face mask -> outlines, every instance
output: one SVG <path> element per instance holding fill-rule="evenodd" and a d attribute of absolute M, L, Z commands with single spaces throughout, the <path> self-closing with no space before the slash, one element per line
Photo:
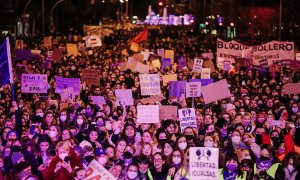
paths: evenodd
<path fill-rule="evenodd" d="M 207 141 L 205 143 L 204 141 L 204 146 L 207 147 L 213 147 L 213 142 Z"/>
<path fill-rule="evenodd" d="M 288 163 L 287 170 L 288 168 L 289 172 L 293 172 L 295 168 L 294 167 L 293 165 L 289 164 Z"/>
<path fill-rule="evenodd" d="M 231 139 L 233 144 L 238 145 L 240 142 L 241 138 L 238 136 L 233 136 Z"/>
<path fill-rule="evenodd" d="M 107 158 L 105 157 L 100 157 L 98 160 L 98 162 L 102 165 L 106 164 L 107 162 Z"/>
<path fill-rule="evenodd" d="M 137 172 L 129 171 L 127 173 L 128 178 L 131 179 L 135 179 L 137 177 L 138 173 Z"/>
<path fill-rule="evenodd" d="M 77 119 L 77 124 L 82 125 L 83 123 L 83 119 Z"/>
<path fill-rule="evenodd" d="M 238 165 L 235 163 L 228 163 L 227 162 L 226 167 L 229 169 L 227 170 L 234 171 L 236 170 Z"/>
<path fill-rule="evenodd" d="M 292 112 L 294 113 L 298 112 L 298 108 L 292 108 Z"/>
<path fill-rule="evenodd" d="M 271 137 L 271 139 L 273 142 L 273 146 L 275 147 L 279 147 L 280 143 L 280 141 L 279 137 Z"/>
<path fill-rule="evenodd" d="M 172 160 L 173 163 L 177 165 L 181 163 L 181 158 L 179 157 L 173 157 Z"/>
<path fill-rule="evenodd" d="M 94 156 L 87 156 L 84 158 L 89 164 L 94 158 Z"/>
<path fill-rule="evenodd" d="M 179 149 L 184 150 L 186 149 L 187 145 L 187 143 L 185 142 L 180 143 L 178 145 Z"/>
<path fill-rule="evenodd" d="M 44 113 L 37 113 L 36 116 L 43 117 L 44 115 Z"/>
<path fill-rule="evenodd" d="M 185 136 L 187 140 L 191 140 L 195 137 L 192 135 L 185 135 Z"/>
<path fill-rule="evenodd" d="M 262 134 L 256 134 L 255 140 L 256 144 L 261 145 L 262 143 Z"/>
<path fill-rule="evenodd" d="M 56 131 L 49 131 L 48 135 L 52 138 L 56 137 L 57 133 Z"/>
<path fill-rule="evenodd" d="M 67 116 L 63 115 L 61 116 L 60 117 L 61 121 L 64 121 L 62 122 L 66 121 Z"/>
<path fill-rule="evenodd" d="M 59 154 L 60 159 L 63 160 L 68 156 L 68 153 L 63 153 Z"/>

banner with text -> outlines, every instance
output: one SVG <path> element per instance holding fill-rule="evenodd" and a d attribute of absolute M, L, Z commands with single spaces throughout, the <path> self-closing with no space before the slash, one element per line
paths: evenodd
<path fill-rule="evenodd" d="M 141 90 L 141 94 L 142 96 L 151 95 L 156 95 L 161 94 L 160 83 L 160 79 L 159 74 L 142 74 L 144 75 L 139 75 Z"/>
<path fill-rule="evenodd" d="M 137 108 L 137 122 L 142 123 L 158 123 L 159 121 L 159 105 L 138 105 Z"/>
<path fill-rule="evenodd" d="M 66 78 L 58 77 L 57 75 L 56 80 L 56 82 L 55 93 L 60 93 L 61 90 L 71 87 L 73 87 L 75 95 L 79 95 L 80 89 L 80 79 L 78 78 Z"/>
<path fill-rule="evenodd" d="M 186 109 L 179 109 L 178 112 L 178 116 L 179 116 L 181 132 L 184 132 L 185 128 L 190 127 L 198 128 L 197 127 L 197 126 L 195 114 L 195 109 L 193 108 L 188 108 Z"/>
<path fill-rule="evenodd" d="M 48 87 L 49 86 L 47 80 L 47 75 L 43 74 L 22 74 L 21 88 L 21 92 L 24 93 L 47 93 Z"/>

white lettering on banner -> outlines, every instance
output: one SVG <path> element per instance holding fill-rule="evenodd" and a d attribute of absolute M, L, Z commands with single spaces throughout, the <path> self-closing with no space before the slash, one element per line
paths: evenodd
<path fill-rule="evenodd" d="M 185 109 L 179 109 L 178 112 L 180 123 L 181 132 L 184 132 L 184 129 L 188 127 L 192 127 L 197 128 L 197 126 L 195 114 L 195 109 L 193 108 L 189 108 Z"/>
<path fill-rule="evenodd" d="M 145 96 L 146 95 L 156 95 L 161 94 L 160 83 L 160 81 L 159 74 L 142 74 L 144 75 L 139 75 L 141 88 L 141 95 Z"/>
<path fill-rule="evenodd" d="M 186 97 L 200 97 L 201 95 L 201 82 L 187 82 L 186 85 Z"/>
<path fill-rule="evenodd" d="M 219 152 L 219 149 L 217 148 L 196 147 L 191 147 L 189 150 L 189 160 L 190 158 L 189 165 L 190 179 L 193 180 L 213 180 L 217 179 L 218 173 Z"/>
<path fill-rule="evenodd" d="M 226 42 L 222 40 L 218 39 L 217 44 L 217 63 L 220 63 L 221 58 L 231 60 L 229 61 L 234 62 L 234 59 L 240 58 L 249 58 L 253 59 L 253 64 L 255 65 L 259 65 L 259 60 L 266 59 L 268 59 L 268 64 L 270 65 L 274 63 L 276 61 L 284 59 L 290 59 L 294 60 L 294 42 L 289 42 L 273 41 L 263 44 L 256 46 L 250 46 L 244 45 L 235 41 Z M 251 53 L 248 52 L 251 51 Z M 247 57 L 245 55 L 247 54 Z"/>
<path fill-rule="evenodd" d="M 48 87 L 49 85 L 47 79 L 47 75 L 43 74 L 22 74 L 21 88 L 21 92 L 24 93 L 47 93 Z"/>
<path fill-rule="evenodd" d="M 157 105 L 138 105 L 137 108 L 137 121 L 140 123 L 158 123 L 159 121 L 159 106 Z"/>

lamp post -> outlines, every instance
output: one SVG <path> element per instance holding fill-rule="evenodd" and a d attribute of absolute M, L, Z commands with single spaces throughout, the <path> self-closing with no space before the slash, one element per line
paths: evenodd
<path fill-rule="evenodd" d="M 125 17 L 127 21 L 128 17 L 128 7 L 129 9 L 128 4 L 129 3 L 128 0 L 125 0 L 126 5 L 125 3 L 126 7 L 126 12 L 125 10 L 126 17 Z"/>

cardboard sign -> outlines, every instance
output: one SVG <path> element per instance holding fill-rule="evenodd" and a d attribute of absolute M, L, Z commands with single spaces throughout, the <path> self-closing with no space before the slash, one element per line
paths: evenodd
<path fill-rule="evenodd" d="M 98 179 L 98 180 L 102 179 L 109 180 L 117 180 L 117 178 L 116 178 L 108 171 L 95 160 L 92 160 L 89 165 L 85 172 L 86 172 L 84 177 L 83 180 L 90 180 L 94 179 L 94 180 Z"/>
<path fill-rule="evenodd" d="M 55 81 L 56 79 L 55 86 L 56 84 L 55 89 L 55 93 L 60 93 L 61 90 L 66 89 L 72 87 L 74 91 L 75 94 L 78 95 L 79 95 L 80 91 L 80 79 L 78 78 L 64 78 L 57 76 L 56 75 Z"/>
<path fill-rule="evenodd" d="M 91 96 L 91 98 L 94 104 L 96 104 L 101 105 L 106 104 L 106 100 L 105 100 L 104 96 Z"/>
<path fill-rule="evenodd" d="M 194 59 L 193 72 L 200 73 L 201 73 L 203 64 L 203 59 L 197 58 Z"/>
<path fill-rule="evenodd" d="M 193 108 L 188 108 L 186 109 L 180 109 L 179 108 L 178 113 L 180 124 L 181 132 L 184 132 L 185 128 L 190 127 L 198 128 L 197 127 L 197 125 L 195 113 L 195 109 Z"/>
<path fill-rule="evenodd" d="M 16 40 L 15 43 L 15 49 L 18 49 L 23 50 L 24 48 L 24 41 L 22 40 Z"/>
<path fill-rule="evenodd" d="M 179 75 L 175 74 L 170 74 L 168 75 L 164 75 L 163 78 L 163 86 L 167 86 L 170 80 L 171 81 L 177 81 L 177 76 Z"/>
<path fill-rule="evenodd" d="M 52 36 L 48 36 L 43 38 L 44 47 L 47 48 L 51 48 L 52 46 Z"/>
<path fill-rule="evenodd" d="M 170 58 L 171 60 L 171 64 L 175 63 L 174 62 L 174 50 L 165 50 L 165 53 L 164 58 Z"/>
<path fill-rule="evenodd" d="M 132 95 L 132 90 L 130 89 L 115 89 L 116 102 L 117 106 L 121 106 L 124 105 L 129 106 L 134 105 L 134 101 Z"/>
<path fill-rule="evenodd" d="M 144 55 L 140 53 L 136 53 L 138 54 L 135 54 L 132 56 L 133 60 L 140 62 L 144 62 Z"/>
<path fill-rule="evenodd" d="M 224 79 L 208 85 L 203 87 L 202 88 L 202 93 L 204 98 L 205 104 L 207 104 L 219 100 L 230 97 L 231 95 L 228 85 L 227 81 Z"/>
<path fill-rule="evenodd" d="M 210 79 L 210 77 L 211 69 L 209 68 L 202 68 L 201 75 L 201 79 Z"/>
<path fill-rule="evenodd" d="M 63 53 L 61 49 L 56 48 L 56 49 L 53 50 L 52 56 L 52 60 L 55 62 L 60 61 L 62 56 L 62 52 Z"/>
<path fill-rule="evenodd" d="M 206 68 L 210 68 L 211 69 L 211 73 L 215 72 L 215 68 L 212 60 L 205 60 L 203 63 L 204 67 Z"/>
<path fill-rule="evenodd" d="M 159 123 L 159 106 L 157 105 L 138 105 L 137 108 L 137 122 L 142 123 Z"/>
<path fill-rule="evenodd" d="M 153 52 L 147 51 L 141 51 L 141 53 L 143 56 L 143 60 L 147 61 L 149 58 L 150 54 L 153 54 Z"/>
<path fill-rule="evenodd" d="M 73 87 L 68 87 L 68 88 L 60 90 L 61 99 L 62 101 L 71 100 L 76 97 L 75 96 L 75 95 Z"/>
<path fill-rule="evenodd" d="M 85 69 L 83 70 L 82 71 L 81 82 L 86 82 L 86 84 L 91 85 L 99 85 L 100 83 L 100 70 L 93 70 L 89 69 Z"/>
<path fill-rule="evenodd" d="M 66 47 L 67 49 L 67 53 L 68 55 L 72 55 L 76 56 L 80 54 L 78 51 L 77 44 L 75 44 L 67 43 Z"/>
<path fill-rule="evenodd" d="M 201 95 L 201 82 L 187 82 L 186 85 L 186 97 L 200 97 Z"/>
<path fill-rule="evenodd" d="M 159 59 L 155 59 L 157 60 L 152 60 L 151 63 L 151 67 L 156 68 L 160 68 L 161 67 L 161 63 Z"/>
<path fill-rule="evenodd" d="M 86 43 L 86 47 L 98 47 L 102 46 L 102 42 L 100 36 L 98 35 L 92 35 L 90 36 L 86 36 L 85 39 Z"/>
<path fill-rule="evenodd" d="M 138 44 L 134 42 L 132 44 L 131 42 L 130 50 L 132 50 L 134 52 L 138 52 L 139 50 L 139 44 Z"/>
<path fill-rule="evenodd" d="M 284 89 L 286 94 L 299 94 L 300 92 L 300 83 L 288 83 L 290 84 L 285 84 L 283 88 Z"/>
<path fill-rule="evenodd" d="M 177 114 L 178 108 L 177 106 L 165 105 L 167 106 L 159 106 L 159 116 L 160 120 L 168 120 L 166 119 L 178 120 Z"/>
<path fill-rule="evenodd" d="M 41 53 L 41 50 L 35 49 L 33 50 L 31 50 L 31 54 L 38 55 L 42 54 Z"/>
<path fill-rule="evenodd" d="M 131 61 L 133 62 L 127 62 L 125 68 L 125 70 L 130 69 L 133 73 L 135 71 L 137 63 L 136 61 Z"/>
<path fill-rule="evenodd" d="M 21 88 L 21 92 L 24 93 L 47 93 L 47 92 L 49 85 L 47 81 L 47 75 L 43 74 L 22 74 Z"/>
<path fill-rule="evenodd" d="M 143 75 L 139 75 L 141 90 L 141 94 L 142 96 L 151 95 L 156 95 L 161 94 L 160 83 L 160 79 L 159 74 L 145 74 Z"/>
<path fill-rule="evenodd" d="M 139 62 L 138 61 L 135 67 L 135 71 L 140 73 L 147 74 L 149 73 L 150 67 L 149 66 Z"/>
<path fill-rule="evenodd" d="M 157 49 L 157 54 L 162 57 L 166 56 L 165 55 L 165 53 L 164 49 Z"/>
<path fill-rule="evenodd" d="M 214 180 L 218 179 L 218 173 L 219 153 L 219 149 L 217 148 L 197 147 L 191 147 L 189 150 L 189 170 L 190 180 Z"/>

